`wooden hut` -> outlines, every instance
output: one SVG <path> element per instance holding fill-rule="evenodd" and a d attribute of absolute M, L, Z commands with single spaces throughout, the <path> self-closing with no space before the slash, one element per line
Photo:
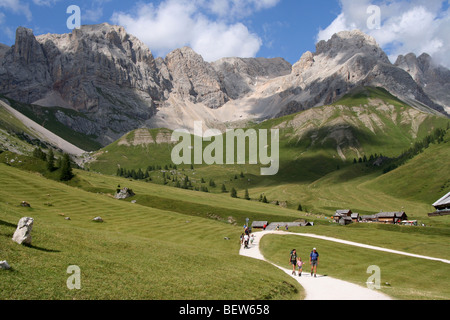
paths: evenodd
<path fill-rule="evenodd" d="M 252 224 L 252 229 L 263 229 L 268 226 L 268 221 L 254 221 Z"/>
<path fill-rule="evenodd" d="M 352 213 L 351 216 L 351 220 L 352 218 L 353 223 L 357 223 L 361 222 L 361 218 L 359 214 L 360 213 Z"/>
<path fill-rule="evenodd" d="M 375 215 L 377 219 L 377 222 L 381 223 L 392 224 L 396 224 L 408 219 L 408 218 L 405 212 L 382 212 Z"/>
<path fill-rule="evenodd" d="M 351 217 L 352 213 L 352 211 L 350 210 L 337 210 L 333 217 L 333 220 L 338 223 L 339 223 L 340 220 L 345 217 Z"/>
<path fill-rule="evenodd" d="M 433 213 L 430 213 L 429 216 L 435 216 L 450 215 L 450 192 L 443 197 L 434 203 L 433 206 L 437 210 Z"/>

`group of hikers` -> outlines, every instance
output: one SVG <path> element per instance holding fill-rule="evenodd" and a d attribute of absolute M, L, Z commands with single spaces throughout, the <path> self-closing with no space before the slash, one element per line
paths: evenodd
<path fill-rule="evenodd" d="M 255 235 L 251 234 L 251 230 L 247 227 L 249 226 L 244 226 L 244 232 L 245 233 L 241 234 L 240 241 L 241 241 L 241 245 L 244 245 L 244 249 L 249 249 L 249 244 L 252 244 L 255 238 Z"/>
<path fill-rule="evenodd" d="M 289 262 L 292 266 L 292 275 L 296 276 L 298 268 L 298 276 L 301 277 L 302 275 L 304 262 L 301 257 L 297 254 L 297 250 L 293 249 L 290 254 Z M 240 238 L 241 246 L 243 245 L 245 249 L 249 249 L 249 244 L 253 244 L 255 237 L 252 233 L 250 228 L 246 225 L 244 225 L 244 233 L 242 233 Z M 314 247 L 309 256 L 309 263 L 311 267 L 311 276 L 317 277 L 317 269 L 319 262 L 319 254 Z M 279 225 L 277 225 L 277 230 L 279 230 Z M 264 225 L 264 229 L 267 227 Z M 288 227 L 286 224 L 286 230 Z"/>
<path fill-rule="evenodd" d="M 296 272 L 298 268 L 298 276 L 300 277 L 302 276 L 303 268 L 304 263 L 302 259 L 297 253 L 296 249 L 293 249 L 290 254 L 290 257 L 289 262 L 292 266 L 293 268 L 292 275 L 297 276 Z M 317 277 L 317 269 L 319 262 L 319 253 L 318 253 L 316 248 L 313 248 L 312 252 L 310 254 L 309 258 L 309 262 L 311 266 L 311 276 Z"/>

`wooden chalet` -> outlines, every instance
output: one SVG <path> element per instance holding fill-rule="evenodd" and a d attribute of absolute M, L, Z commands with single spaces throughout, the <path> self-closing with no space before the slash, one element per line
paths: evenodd
<path fill-rule="evenodd" d="M 333 220 L 338 223 L 339 223 L 342 218 L 350 217 L 351 219 L 352 211 L 350 210 L 337 210 L 333 217 Z"/>
<path fill-rule="evenodd" d="M 392 224 L 396 224 L 408 219 L 408 218 L 405 212 L 382 212 L 375 215 L 377 219 L 377 222 L 381 223 Z"/>
<path fill-rule="evenodd" d="M 369 215 L 361 216 L 361 222 L 383 223 L 388 224 L 397 224 L 408 219 L 408 218 L 405 212 L 381 212 L 373 215 Z"/>
<path fill-rule="evenodd" d="M 267 226 L 269 225 L 268 221 L 254 221 L 252 224 L 252 229 L 264 229 L 264 226 L 268 227 Z"/>
<path fill-rule="evenodd" d="M 430 213 L 429 216 L 437 216 L 450 215 L 450 192 L 443 197 L 434 203 L 433 206 L 437 210 L 433 213 Z"/>
<path fill-rule="evenodd" d="M 362 220 L 360 215 L 358 214 L 360 213 L 353 213 L 351 214 L 351 218 L 353 222 L 354 223 L 358 223 L 362 221 L 360 220 Z"/>

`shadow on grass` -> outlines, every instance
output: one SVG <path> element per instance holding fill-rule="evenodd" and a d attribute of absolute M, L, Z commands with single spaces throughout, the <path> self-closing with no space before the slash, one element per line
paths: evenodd
<path fill-rule="evenodd" d="M 17 226 L 17 225 L 1 220 L 0 221 L 0 226 L 10 227 L 15 229 Z"/>
<path fill-rule="evenodd" d="M 57 253 L 62 252 L 58 250 L 48 249 L 44 248 L 31 245 L 24 245 L 25 247 L 35 250 L 44 252 L 49 253 Z"/>

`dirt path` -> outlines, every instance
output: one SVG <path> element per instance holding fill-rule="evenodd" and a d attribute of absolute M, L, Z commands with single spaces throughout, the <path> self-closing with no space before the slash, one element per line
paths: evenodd
<path fill-rule="evenodd" d="M 291 274 L 292 270 L 275 265 L 274 265 L 299 282 L 306 291 L 306 300 L 391 300 L 390 297 L 378 291 L 369 289 L 366 287 L 359 286 L 352 283 L 326 276 L 317 275 L 317 278 L 311 277 L 309 273 L 302 273 L 302 277 L 294 276 Z M 297 234 L 284 232 L 270 231 L 254 233 L 256 237 L 255 240 L 248 250 L 241 247 L 240 254 L 243 256 L 261 260 L 268 262 L 260 252 L 259 243 L 263 236 L 270 234 L 296 235 Z"/>
<path fill-rule="evenodd" d="M 302 286 L 306 292 L 306 300 L 391 300 L 390 297 L 378 291 L 369 289 L 355 284 L 325 276 L 318 275 L 317 278 L 311 277 L 309 273 L 302 273 L 302 277 L 292 276 L 292 270 L 281 267 L 274 264 L 273 265 L 282 270 L 290 276 L 295 278 Z M 310 234 L 289 233 L 282 231 L 266 231 L 254 233 L 255 240 L 248 250 L 241 247 L 240 255 L 268 262 L 261 253 L 259 246 L 260 240 L 267 234 L 290 235 L 313 238 L 323 240 L 330 241 L 363 248 L 423 259 L 437 261 L 450 264 L 450 260 L 420 255 L 412 254 L 400 251 L 388 249 L 329 237 Z M 309 266 L 304 270 L 309 272 Z"/>

